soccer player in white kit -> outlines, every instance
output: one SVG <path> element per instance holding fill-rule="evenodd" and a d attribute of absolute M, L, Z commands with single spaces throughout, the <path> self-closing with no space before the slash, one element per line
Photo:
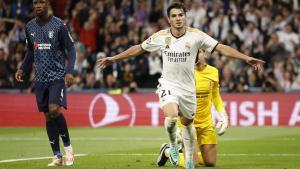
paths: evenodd
<path fill-rule="evenodd" d="M 182 124 L 182 135 L 185 148 L 186 168 L 190 169 L 194 169 L 193 159 L 193 155 L 195 135 L 195 129 L 192 124 L 196 108 L 195 84 L 194 75 L 194 66 L 198 50 L 201 49 L 211 53 L 216 50 L 223 55 L 244 60 L 249 64 L 253 66 L 255 70 L 260 69 L 264 61 L 247 56 L 228 46 L 219 43 L 214 39 L 198 29 L 192 28 L 186 26 L 186 9 L 182 3 L 173 3 L 167 8 L 168 21 L 170 25 L 170 28 L 159 31 L 151 36 L 140 45 L 135 45 L 124 51 L 112 57 L 100 58 L 97 61 L 100 69 L 104 69 L 105 67 L 123 59 L 140 55 L 146 51 L 151 52 L 159 50 L 161 51 L 163 60 L 163 70 L 161 78 L 159 80 L 159 86 L 157 92 L 159 99 L 160 106 L 165 116 L 164 126 L 165 126 L 170 143 L 170 160 L 173 165 L 178 165 L 178 147 L 176 138 L 177 124 L 177 117 L 180 116 Z"/>

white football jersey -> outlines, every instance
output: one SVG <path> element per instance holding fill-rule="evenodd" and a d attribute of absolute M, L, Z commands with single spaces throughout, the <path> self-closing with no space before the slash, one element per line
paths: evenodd
<path fill-rule="evenodd" d="M 219 42 L 217 41 L 203 32 L 197 29 L 193 28 L 187 27 L 185 34 L 182 36 L 177 38 L 172 35 L 170 29 L 162 30 L 156 33 L 151 36 L 140 45 L 146 51 L 152 52 L 155 51 L 160 50 L 162 55 L 163 61 L 163 69 L 161 78 L 159 79 L 159 83 L 163 85 L 169 86 L 174 89 L 180 92 L 187 92 L 191 94 L 195 93 L 194 67 L 197 56 L 199 49 L 205 50 L 211 53 Z"/>

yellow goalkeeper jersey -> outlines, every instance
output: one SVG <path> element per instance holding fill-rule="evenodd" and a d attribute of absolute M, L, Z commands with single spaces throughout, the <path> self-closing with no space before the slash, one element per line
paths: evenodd
<path fill-rule="evenodd" d="M 203 69 L 199 71 L 200 70 L 195 69 L 195 73 L 194 73 L 196 85 L 196 86 L 197 107 L 194 122 L 195 127 L 205 127 L 213 124 L 211 112 L 212 103 L 213 104 L 218 112 L 224 111 L 224 107 L 223 102 L 220 95 L 219 88 L 219 78 L 218 71 L 216 68 L 209 65 L 206 65 Z"/>

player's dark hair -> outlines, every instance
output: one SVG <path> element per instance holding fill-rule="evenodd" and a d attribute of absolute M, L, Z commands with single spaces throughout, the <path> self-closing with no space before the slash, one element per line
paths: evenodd
<path fill-rule="evenodd" d="M 184 12 L 185 15 L 187 10 L 184 4 L 183 3 L 175 2 L 177 3 L 172 3 L 167 9 L 167 14 L 169 18 L 170 16 L 170 11 L 173 9 L 182 9 Z"/>

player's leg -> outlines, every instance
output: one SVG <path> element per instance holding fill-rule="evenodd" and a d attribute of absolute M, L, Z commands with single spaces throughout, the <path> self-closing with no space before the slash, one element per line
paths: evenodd
<path fill-rule="evenodd" d="M 177 127 L 178 108 L 178 105 L 174 102 L 169 102 L 162 107 L 163 112 L 165 116 L 164 126 L 165 126 L 170 143 L 170 152 L 169 150 L 170 156 L 170 161 L 173 165 L 177 165 L 178 163 L 178 147 L 176 135 Z"/>
<path fill-rule="evenodd" d="M 185 168 L 185 164 L 184 149 L 182 141 L 181 126 L 182 126 L 180 120 L 178 120 L 178 126 L 177 133 L 176 133 L 179 146 L 181 151 L 179 151 L 179 155 L 178 166 L 183 167 Z M 157 162 L 158 166 L 164 166 L 168 159 L 169 159 L 170 155 L 169 150 L 170 152 L 170 149 L 167 143 L 163 143 L 160 149 L 159 157 L 158 155 Z M 193 156 L 194 160 L 194 164 L 198 164 L 200 162 L 202 165 L 203 163 L 203 162 L 200 150 L 199 150 L 197 142 L 195 142 L 194 154 Z"/>
<path fill-rule="evenodd" d="M 216 164 L 216 153 L 217 151 L 216 144 L 205 144 L 203 145 L 202 145 L 200 149 L 201 149 L 202 158 L 203 158 L 204 165 L 210 167 L 214 167 Z"/>
<path fill-rule="evenodd" d="M 167 135 L 169 139 L 170 145 L 170 161 L 173 165 L 177 165 L 178 161 L 178 148 L 176 136 L 177 127 L 178 107 L 178 99 L 176 95 L 175 91 L 172 91 L 166 86 L 159 85 L 157 92 L 156 92 L 159 97 L 160 108 L 161 108 L 164 114 L 165 118 L 164 125 L 167 132 Z"/>
<path fill-rule="evenodd" d="M 64 116 L 60 109 L 60 105 L 54 104 L 50 104 L 49 107 L 49 113 L 52 117 L 58 129 L 58 132 L 62 139 L 64 144 L 64 147 L 69 147 L 71 144 L 68 129 L 65 117 Z"/>
<path fill-rule="evenodd" d="M 48 112 L 49 112 L 48 104 L 49 98 L 49 84 L 47 83 L 39 83 L 37 82 L 34 84 L 36 99 L 39 111 L 42 112 L 44 112 L 46 124 L 46 129 L 51 148 L 54 155 L 54 157 L 53 161 L 49 164 L 47 165 L 52 166 L 57 166 L 62 165 L 62 155 L 60 151 L 59 142 L 59 138 L 58 129 L 54 121 L 51 117 Z"/>
<path fill-rule="evenodd" d="M 61 137 L 63 141 L 65 152 L 66 153 L 65 160 L 65 164 L 68 165 L 73 165 L 74 159 L 74 155 L 73 150 L 70 139 L 67 123 L 65 118 L 62 112 L 61 111 L 61 106 L 62 106 L 66 108 L 66 91 L 65 86 L 63 82 L 53 82 L 51 85 L 49 90 L 51 93 L 49 97 L 49 113 L 52 118 L 53 118 L 56 125 L 58 129 L 58 132 Z"/>
<path fill-rule="evenodd" d="M 212 167 L 216 165 L 216 161 L 217 147 L 216 149 L 217 141 L 217 137 L 213 126 L 206 126 L 208 127 L 200 128 L 196 127 L 197 133 L 197 137 L 198 145 L 200 148 L 201 155 L 200 153 L 199 153 L 201 156 L 203 161 L 203 165 Z M 198 162 L 201 163 L 201 161 Z"/>
<path fill-rule="evenodd" d="M 196 137 L 196 132 L 193 123 L 193 119 L 195 114 L 196 108 L 196 99 L 195 95 L 189 95 L 191 96 L 184 95 L 180 95 L 179 107 L 181 116 L 182 130 L 182 135 L 185 151 L 185 160 L 186 168 L 194 168 L 193 160 L 193 156 L 194 148 Z"/>
<path fill-rule="evenodd" d="M 157 165 L 160 166 L 164 166 L 168 160 L 170 156 L 170 147 L 167 143 L 163 143 L 161 146 L 159 153 L 159 155 L 157 159 Z M 182 158 L 184 163 L 184 157 L 182 157 L 182 150 L 180 153 L 180 151 L 183 147 L 183 144 L 181 134 L 181 126 L 180 118 L 177 118 L 177 129 L 176 133 L 177 141 L 179 149 L 179 158 L 178 164 L 180 167 L 180 163 L 182 160 Z"/>
<path fill-rule="evenodd" d="M 60 150 L 59 141 L 59 137 L 58 128 L 55 122 L 55 120 L 52 115 L 48 112 L 45 113 L 46 123 L 46 128 L 48 136 L 51 146 L 54 156 L 54 157 L 51 163 L 48 164 L 48 166 L 58 166 L 63 165 L 62 155 Z"/>
<path fill-rule="evenodd" d="M 202 156 L 198 145 L 198 143 L 195 139 L 194 147 L 193 160 L 196 167 L 199 163 L 201 165 L 205 164 L 203 162 Z M 186 167 L 185 166 L 184 148 L 180 149 L 182 150 L 179 154 L 179 161 L 178 166 L 182 167 Z M 182 140 L 182 136 L 181 131 L 180 130 L 177 131 L 180 131 L 180 132 L 177 132 L 177 138 L 178 140 Z M 196 129 L 199 129 L 195 127 L 196 131 L 197 140 L 202 137 L 198 137 L 201 133 L 198 132 L 200 131 Z M 182 124 L 179 122 L 178 122 L 178 123 Z M 179 143 L 181 142 L 179 141 L 178 141 Z"/>
<path fill-rule="evenodd" d="M 194 150 L 195 140 L 196 138 L 195 129 L 193 125 L 193 119 L 189 119 L 183 116 L 181 116 L 182 128 L 182 134 L 184 146 L 185 152 L 185 164 L 186 168 L 194 168 L 193 156 Z"/>

